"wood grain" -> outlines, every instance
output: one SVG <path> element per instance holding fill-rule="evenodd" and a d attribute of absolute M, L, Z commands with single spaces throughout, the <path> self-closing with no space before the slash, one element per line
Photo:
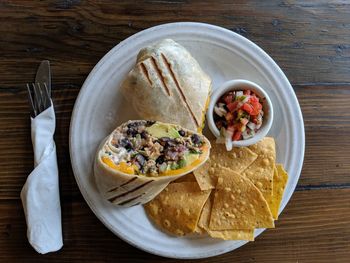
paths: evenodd
<path fill-rule="evenodd" d="M 301 178 L 297 189 L 302 190 L 312 188 L 326 187 L 331 188 L 350 188 L 350 142 L 348 138 L 350 132 L 350 85 L 338 86 L 318 86 L 294 85 L 295 90 L 301 106 L 304 117 L 306 136 L 306 148 L 304 165 Z M 0 136 L 0 144 L 3 149 L 10 148 L 10 153 L 4 150 L 0 152 L 0 200 L 18 199 L 20 190 L 32 168 L 33 162 L 32 148 L 30 138 L 30 123 L 28 119 L 28 108 L 26 94 L 24 90 L 9 91 L 5 89 L 0 91 Z M 61 193 L 63 201 L 70 202 L 72 198 L 82 198 L 76 185 L 70 163 L 69 152 L 69 131 L 70 116 L 79 88 L 73 85 L 68 86 L 60 85 L 53 92 L 57 121 L 56 135 L 55 135 L 60 173 Z M 15 105 L 17 110 L 13 111 L 10 105 Z"/>
<path fill-rule="evenodd" d="M 350 218 L 350 189 L 342 189 L 335 191 L 327 189 L 320 190 L 296 192 L 291 201 L 277 222 L 276 228 L 267 230 L 253 242 L 237 250 L 214 258 L 201 260 L 200 262 L 343 262 L 348 262 L 348 258 L 350 246 L 350 229 L 348 225 Z M 0 251 L 7 251 L 0 254 L 0 261 L 10 260 L 18 262 L 70 262 L 74 261 L 81 262 L 115 262 L 117 258 L 119 262 L 176 262 L 176 260 L 166 259 L 151 255 L 132 247 L 115 236 L 98 221 L 85 202 L 74 202 L 66 203 L 62 206 L 63 212 L 64 247 L 60 252 L 42 256 L 38 256 L 32 249 L 25 239 L 25 227 L 23 223 L 24 217 L 19 201 L 13 201 L 6 203 L 0 203 Z M 341 217 L 343 220 L 334 220 Z M 199 262 L 190 260 L 187 262 Z"/>
<path fill-rule="evenodd" d="M 116 2 L 112 1 L 4 1 L 0 2 L 0 69 L 3 87 L 13 87 L 19 84 L 17 75 L 25 81 L 31 80 L 38 60 L 49 57 L 53 65 L 53 82 L 81 84 L 82 80 L 101 57 L 115 45 L 129 36 L 143 29 L 163 23 L 181 21 L 197 21 L 219 25 L 239 33 L 255 42 L 270 54 L 282 68 L 293 83 L 318 82 L 344 83 L 350 81 L 350 28 L 349 23 L 350 3 L 346 1 L 320 1 L 314 4 L 307 1 L 222 1 L 183 1 L 179 0 L 151 1 L 140 1 L 136 4 L 132 1 L 124 0 Z M 18 75 L 12 73 L 17 71 Z"/>
<path fill-rule="evenodd" d="M 303 112 L 306 135 L 306 149 L 303 171 L 295 193 L 274 229 L 267 231 L 255 241 L 235 251 L 221 256 L 203 260 L 199 262 L 349 262 L 350 254 L 350 201 L 350 103 L 350 3 L 342 0 L 320 1 L 287 0 L 283 1 L 207 1 L 159 0 L 137 1 L 89 1 L 69 0 L 46 1 L 2 0 L 0 4 L 0 223 L 0 262 L 7 262 L 165 262 L 175 262 L 176 260 L 160 258 L 134 248 L 115 236 L 99 222 L 85 203 L 75 182 L 70 163 L 68 139 L 69 122 L 74 103 L 82 84 L 90 71 L 105 53 L 121 41 L 135 33 L 152 26 L 168 22 L 195 21 L 219 25 L 244 36 L 261 46 L 279 65 L 292 83 Z M 32 168 L 33 161 L 27 100 L 24 84 L 33 81 L 37 65 L 43 59 L 50 59 L 53 72 L 53 93 L 57 122 L 55 138 L 57 145 L 63 215 L 64 247 L 60 252 L 42 256 L 35 253 L 26 240 L 26 228 L 19 196 L 20 190 Z"/>

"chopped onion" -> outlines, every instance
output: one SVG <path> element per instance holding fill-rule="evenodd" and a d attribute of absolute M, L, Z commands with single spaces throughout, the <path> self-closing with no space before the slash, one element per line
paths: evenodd
<path fill-rule="evenodd" d="M 244 95 L 243 92 L 244 91 L 236 91 L 236 97 L 240 97 Z"/>
<path fill-rule="evenodd" d="M 226 114 L 227 114 L 226 110 L 223 108 L 215 106 L 214 108 L 214 112 L 220 117 L 222 117 Z"/>
<path fill-rule="evenodd" d="M 225 103 L 218 103 L 218 105 L 221 109 L 222 108 L 225 106 Z"/>
<path fill-rule="evenodd" d="M 247 125 L 249 121 L 247 118 L 241 118 L 240 121 L 243 125 Z"/>
<path fill-rule="evenodd" d="M 262 116 L 260 113 L 257 117 L 257 122 L 260 123 L 262 122 Z"/>
<path fill-rule="evenodd" d="M 249 122 L 247 125 L 248 128 L 254 131 L 256 128 L 256 124 L 252 122 Z"/>
<path fill-rule="evenodd" d="M 256 130 L 260 129 L 260 128 L 262 125 L 262 123 L 260 123 L 256 125 Z"/>
<path fill-rule="evenodd" d="M 233 147 L 232 140 L 231 138 L 230 140 L 226 140 L 225 144 L 226 148 L 227 151 L 231 151 Z"/>
<path fill-rule="evenodd" d="M 249 133 L 247 129 L 246 132 L 245 130 L 242 134 L 244 140 L 245 138 L 245 140 L 251 138 L 255 135 L 255 132 L 252 130 L 251 129 Z"/>
<path fill-rule="evenodd" d="M 225 143 L 226 149 L 227 151 L 231 151 L 233 147 L 232 140 L 233 132 L 226 130 L 225 135 Z"/>
<path fill-rule="evenodd" d="M 250 98 L 250 95 L 245 95 L 244 94 L 245 98 L 242 102 L 243 104 L 248 102 Z"/>

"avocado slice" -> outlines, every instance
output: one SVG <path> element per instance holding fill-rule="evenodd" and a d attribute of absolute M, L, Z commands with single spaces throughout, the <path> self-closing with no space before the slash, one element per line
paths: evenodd
<path fill-rule="evenodd" d="M 185 167 L 189 165 L 199 158 L 199 156 L 198 154 L 194 154 L 188 153 L 189 154 L 185 154 L 183 159 L 179 160 L 178 163 L 173 163 L 172 165 L 168 166 L 168 169 L 175 170 Z"/>
<path fill-rule="evenodd" d="M 180 136 L 180 135 L 176 129 L 170 125 L 166 124 L 165 124 L 156 123 L 149 127 L 148 127 L 145 129 L 149 134 L 154 136 L 158 138 L 166 137 L 173 138 L 179 138 Z"/>
<path fill-rule="evenodd" d="M 189 165 L 199 158 L 200 155 L 199 154 L 195 154 L 189 153 L 184 155 L 184 160 L 186 161 L 186 165 Z"/>

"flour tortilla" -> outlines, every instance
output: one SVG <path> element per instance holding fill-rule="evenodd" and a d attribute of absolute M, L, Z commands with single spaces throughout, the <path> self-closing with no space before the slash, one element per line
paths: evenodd
<path fill-rule="evenodd" d="M 127 207 L 146 203 L 156 196 L 171 182 L 191 172 L 199 166 L 205 163 L 209 156 L 210 143 L 208 139 L 202 136 L 203 141 L 209 148 L 202 153 L 192 168 L 191 164 L 175 171 L 173 175 L 151 176 L 128 174 L 114 168 L 107 164 L 103 160 L 104 153 L 108 148 L 112 156 L 116 154 L 113 149 L 113 145 L 112 143 L 114 131 L 108 137 L 103 140 L 99 147 L 95 157 L 94 170 L 94 175 L 96 184 L 99 191 L 104 198 L 115 205 Z M 187 129 L 179 127 L 177 125 L 158 122 L 161 125 L 169 125 L 181 129 L 190 134 L 194 132 Z M 116 128 L 116 130 L 121 129 L 125 123 Z M 137 122 L 139 120 L 134 120 L 132 121 L 128 121 L 127 123 Z"/>
<path fill-rule="evenodd" d="M 125 97 L 132 105 L 140 117 L 144 119 L 156 120 L 165 122 L 178 124 L 185 128 L 195 131 L 201 131 L 205 120 L 205 113 L 208 106 L 209 95 L 211 88 L 211 80 L 207 74 L 203 72 L 198 63 L 185 48 L 174 41 L 170 39 L 166 39 L 144 48 L 139 52 L 135 66 L 130 72 L 122 84 L 121 89 Z"/>

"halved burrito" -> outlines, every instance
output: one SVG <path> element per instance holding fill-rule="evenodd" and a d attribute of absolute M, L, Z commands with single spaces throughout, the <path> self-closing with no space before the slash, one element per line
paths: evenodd
<path fill-rule="evenodd" d="M 103 197 L 112 203 L 123 206 L 131 206 L 148 202 L 164 189 L 170 182 L 194 170 L 200 166 L 208 159 L 210 150 L 210 142 L 202 135 L 176 125 L 153 121 L 139 120 L 133 120 L 125 123 L 114 130 L 102 143 L 96 155 L 94 171 L 96 183 Z"/>
<path fill-rule="evenodd" d="M 138 54 L 136 65 L 130 72 L 122 84 L 121 88 L 125 96 L 130 102 L 141 118 L 179 124 L 183 127 L 195 131 L 201 131 L 204 125 L 205 115 L 209 101 L 209 95 L 211 88 L 211 80 L 207 74 L 203 71 L 198 63 L 185 48 L 174 41 L 170 39 L 166 39 L 143 49 Z"/>

